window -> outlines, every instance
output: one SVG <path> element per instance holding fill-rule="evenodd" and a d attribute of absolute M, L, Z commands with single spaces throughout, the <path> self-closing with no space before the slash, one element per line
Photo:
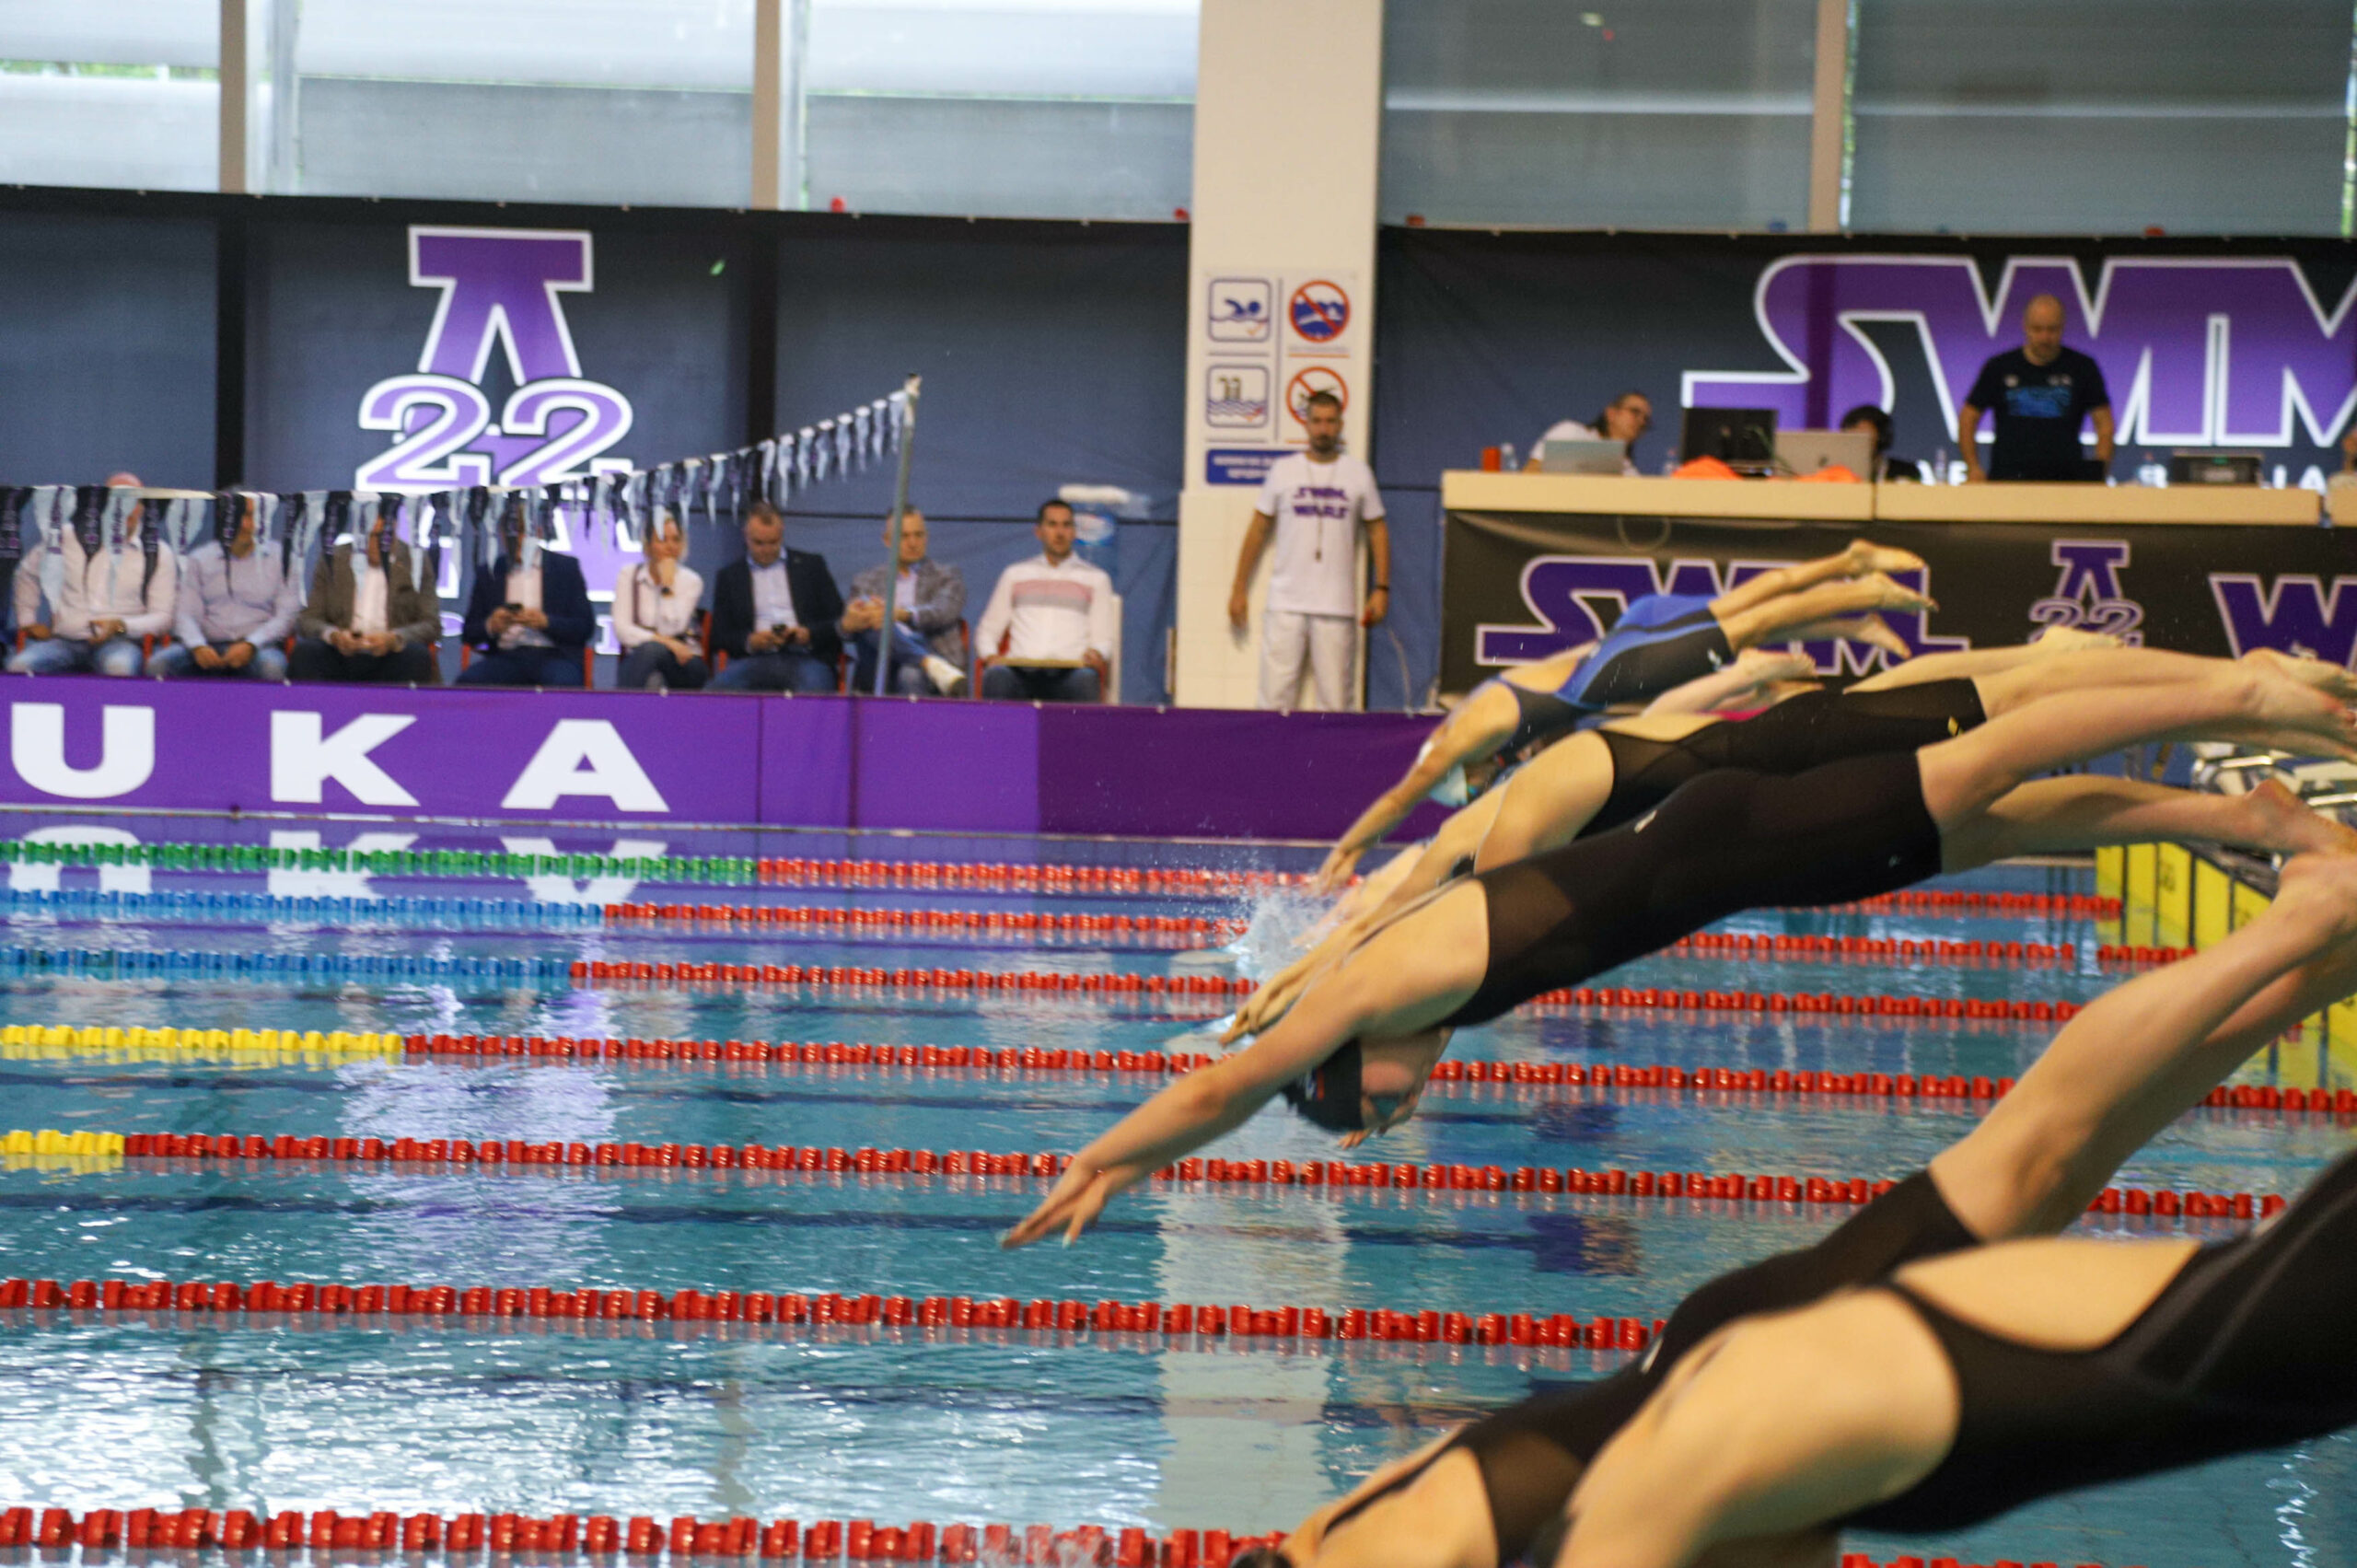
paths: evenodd
<path fill-rule="evenodd" d="M 784 205 L 868 211 L 1014 216 L 1167 219 L 1190 201 L 1193 102 L 1198 38 L 1198 0 L 786 0 L 789 57 L 796 33 L 807 40 L 797 115 L 791 63 L 783 132 Z"/>
<path fill-rule="evenodd" d="M 1380 208 L 1385 221 L 1589 227 L 1613 226 L 1801 228 L 1806 216 L 1816 8 L 1814 0 L 1651 0 L 1617 8 L 1612 0 L 1391 0 L 1387 11 Z"/>
<path fill-rule="evenodd" d="M 155 190 L 213 190 L 217 185 L 219 0 L 81 0 L 70 5 L 31 0 L 0 1 L 0 182 Z"/>
<path fill-rule="evenodd" d="M 2173 234 L 2343 234 L 2345 161 L 2350 140 L 2352 13 L 2349 0 L 1856 0 L 1848 226 L 1865 231 L 2137 233 L 2155 225 Z"/>
<path fill-rule="evenodd" d="M 746 206 L 750 193 L 754 0 L 261 0 L 253 36 L 257 105 L 251 121 L 262 188 L 282 192 L 690 205 Z"/>

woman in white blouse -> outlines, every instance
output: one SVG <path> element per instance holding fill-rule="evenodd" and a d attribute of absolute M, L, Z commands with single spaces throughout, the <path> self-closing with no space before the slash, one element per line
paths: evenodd
<path fill-rule="evenodd" d="M 648 528 L 644 545 L 644 560 L 616 584 L 611 621 L 624 654 L 617 683 L 619 689 L 701 689 L 709 679 L 710 670 L 696 643 L 692 641 L 703 584 L 699 575 L 680 562 L 684 548 L 682 528 L 675 516 L 666 511 Z"/>

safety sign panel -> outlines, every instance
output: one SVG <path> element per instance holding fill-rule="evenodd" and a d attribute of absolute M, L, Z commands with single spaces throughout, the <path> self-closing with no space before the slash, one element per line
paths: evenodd
<path fill-rule="evenodd" d="M 1278 269 L 1246 266 L 1204 267 L 1196 271 L 1197 308 L 1190 361 L 1200 380 L 1195 412 L 1190 418 L 1190 450 L 1205 453 L 1204 470 L 1208 483 L 1243 483 L 1258 465 L 1240 460 L 1257 443 L 1273 459 L 1306 442 L 1306 401 L 1314 390 L 1330 391 L 1349 407 L 1353 398 L 1365 310 L 1358 273 L 1352 269 Z M 1364 412 L 1349 412 L 1347 425 L 1364 439 Z"/>

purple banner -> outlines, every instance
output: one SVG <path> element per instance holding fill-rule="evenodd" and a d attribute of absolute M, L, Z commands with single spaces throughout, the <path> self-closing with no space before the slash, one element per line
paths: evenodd
<path fill-rule="evenodd" d="M 565 693 L 173 683 L 52 677 L 6 681 L 9 765 L 0 772 L 0 804 L 20 807 L 371 813 L 392 817 L 877 828 L 925 831 L 1099 833 L 1147 837 L 1332 838 L 1408 765 L 1432 721 L 1401 715 L 1329 715 L 716 694 Z"/>

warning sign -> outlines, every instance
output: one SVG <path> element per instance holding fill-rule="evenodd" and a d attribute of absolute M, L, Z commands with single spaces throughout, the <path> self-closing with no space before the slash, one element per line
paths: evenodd
<path fill-rule="evenodd" d="M 1298 435 L 1306 435 L 1307 417 L 1307 401 L 1313 393 L 1327 392 L 1340 400 L 1345 412 L 1349 408 L 1350 391 L 1343 376 L 1335 368 L 1317 364 L 1296 371 L 1288 382 L 1286 393 L 1287 412 Z"/>
<path fill-rule="evenodd" d="M 1347 293 L 1339 285 L 1327 280 L 1316 280 L 1301 285 L 1293 294 L 1289 307 L 1290 322 L 1295 334 L 1306 343 L 1317 345 L 1329 344 L 1343 334 L 1350 322 L 1351 304 Z"/>

